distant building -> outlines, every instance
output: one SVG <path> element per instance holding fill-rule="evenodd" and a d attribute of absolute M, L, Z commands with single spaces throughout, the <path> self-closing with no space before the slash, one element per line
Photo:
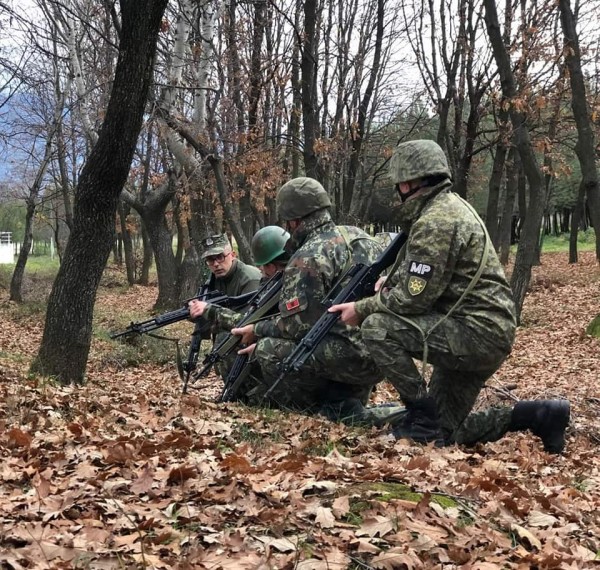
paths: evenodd
<path fill-rule="evenodd" d="M 14 246 L 12 242 L 12 232 L 0 232 L 0 264 L 10 264 L 14 263 Z"/>

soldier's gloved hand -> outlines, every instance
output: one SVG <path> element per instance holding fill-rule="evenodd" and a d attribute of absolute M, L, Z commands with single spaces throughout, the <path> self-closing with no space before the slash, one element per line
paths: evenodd
<path fill-rule="evenodd" d="M 328 310 L 328 312 L 339 312 L 341 321 L 345 324 L 351 326 L 359 326 L 362 320 L 356 311 L 354 301 L 349 303 L 343 303 L 331 306 Z"/>
<path fill-rule="evenodd" d="M 237 355 L 242 355 L 246 354 L 251 355 L 254 351 L 256 347 L 256 343 L 254 343 L 241 349 L 237 351 Z"/>
<path fill-rule="evenodd" d="M 190 311 L 190 315 L 191 319 L 195 319 L 202 316 L 208 304 L 204 301 L 194 299 L 188 303 L 188 307 Z"/>
<path fill-rule="evenodd" d="M 254 324 L 250 324 L 239 328 L 233 328 L 230 333 L 236 336 L 242 336 L 241 342 L 246 345 L 249 345 L 255 343 L 257 339 L 256 335 L 254 333 Z"/>

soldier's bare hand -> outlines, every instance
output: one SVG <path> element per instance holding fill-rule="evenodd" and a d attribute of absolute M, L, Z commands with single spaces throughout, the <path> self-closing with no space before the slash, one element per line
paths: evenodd
<path fill-rule="evenodd" d="M 375 292 L 378 292 L 383 286 L 387 279 L 387 276 L 381 276 L 377 281 L 374 287 Z"/>
<path fill-rule="evenodd" d="M 250 324 L 239 328 L 234 328 L 230 331 L 233 335 L 242 337 L 241 342 L 244 344 L 249 345 L 255 343 L 257 339 L 256 335 L 254 333 L 254 324 Z"/>
<path fill-rule="evenodd" d="M 190 312 L 190 316 L 193 320 L 202 316 L 208 304 L 209 303 L 196 299 L 189 302 L 188 305 Z"/>
<path fill-rule="evenodd" d="M 344 303 L 336 305 L 332 305 L 328 310 L 330 312 L 339 312 L 342 322 L 350 326 L 358 326 L 362 320 L 355 310 L 355 302 L 349 303 Z"/>
<path fill-rule="evenodd" d="M 251 355 L 254 351 L 256 347 L 256 343 L 254 343 L 242 349 L 238 350 L 237 355 L 242 355 L 246 354 Z"/>

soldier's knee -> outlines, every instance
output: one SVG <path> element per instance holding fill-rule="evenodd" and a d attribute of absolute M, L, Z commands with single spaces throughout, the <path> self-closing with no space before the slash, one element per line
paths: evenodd
<path fill-rule="evenodd" d="M 388 336 L 388 330 L 384 323 L 378 314 L 373 314 L 366 317 L 361 326 L 361 335 L 365 343 L 369 346 L 379 344 L 384 342 Z"/>

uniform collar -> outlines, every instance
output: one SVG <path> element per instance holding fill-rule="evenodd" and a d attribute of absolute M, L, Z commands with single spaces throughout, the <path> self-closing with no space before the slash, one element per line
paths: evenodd
<path fill-rule="evenodd" d="M 420 194 L 402 203 L 398 210 L 398 223 L 404 231 L 408 231 L 416 219 L 418 219 L 422 211 L 429 201 L 443 192 L 451 189 L 452 184 L 450 180 L 446 179 L 438 184 L 426 189 Z"/>
<path fill-rule="evenodd" d="M 329 211 L 325 208 L 317 211 L 302 218 L 301 223 L 297 229 L 293 233 L 289 241 L 292 252 L 294 252 L 299 249 L 308 238 L 316 229 L 326 225 L 327 224 L 333 224 Z"/>

